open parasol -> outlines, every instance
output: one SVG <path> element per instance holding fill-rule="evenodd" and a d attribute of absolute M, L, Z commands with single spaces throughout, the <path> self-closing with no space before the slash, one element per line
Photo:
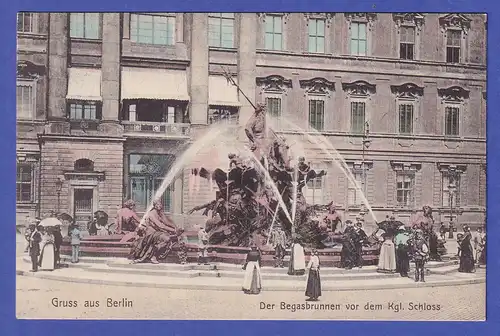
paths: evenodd
<path fill-rule="evenodd" d="M 389 234 L 395 234 L 399 227 L 404 225 L 402 222 L 394 220 L 384 220 L 384 221 L 377 223 L 377 226 L 382 230 Z"/>
<path fill-rule="evenodd" d="M 39 224 L 39 226 L 46 227 L 50 227 L 61 226 L 62 224 L 60 220 L 56 218 L 52 217 L 50 217 L 42 220 Z"/>

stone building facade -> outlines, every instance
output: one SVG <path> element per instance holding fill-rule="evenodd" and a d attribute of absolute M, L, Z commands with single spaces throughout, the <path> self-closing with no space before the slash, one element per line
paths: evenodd
<path fill-rule="evenodd" d="M 393 212 L 404 221 L 426 204 L 434 207 L 436 220 L 446 222 L 452 219 L 476 226 L 484 222 L 486 192 L 486 16 L 478 14 L 368 13 L 246 13 L 242 14 L 220 13 L 20 13 L 18 17 L 17 140 L 17 204 L 18 224 L 28 217 L 45 216 L 52 210 L 67 212 L 83 223 L 98 209 L 114 216 L 123 199 L 132 197 L 143 211 L 184 148 L 197 140 L 213 119 L 236 115 L 244 123 L 253 111 L 253 106 L 222 77 L 222 66 L 253 101 L 266 103 L 276 125 L 275 130 L 301 146 L 304 154 L 314 167 L 329 170 L 326 176 L 309 184 L 306 195 L 310 202 L 327 203 L 333 200 L 348 218 L 362 211 L 363 193 L 378 220 Z M 174 213 L 178 221 L 188 225 L 201 219 L 182 215 L 192 207 L 212 199 L 216 193 L 203 181 L 194 195 L 189 189 L 189 169 L 185 166 L 175 177 L 163 197 L 168 211 Z"/>

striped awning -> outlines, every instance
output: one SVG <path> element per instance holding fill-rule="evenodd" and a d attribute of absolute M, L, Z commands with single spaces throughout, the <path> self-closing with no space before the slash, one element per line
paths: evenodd
<path fill-rule="evenodd" d="M 68 89 L 66 99 L 92 101 L 102 101 L 101 92 L 101 69 L 81 68 L 68 68 Z"/>
<path fill-rule="evenodd" d="M 190 101 L 187 85 L 187 73 L 183 70 L 140 68 L 124 67 L 121 74 L 122 78 L 121 93 L 121 99 L 148 99 L 169 100 Z"/>
<path fill-rule="evenodd" d="M 209 105 L 226 106 L 241 106 L 238 97 L 238 92 L 236 87 L 227 81 L 227 79 L 223 76 L 218 76 L 214 75 L 209 77 Z"/>

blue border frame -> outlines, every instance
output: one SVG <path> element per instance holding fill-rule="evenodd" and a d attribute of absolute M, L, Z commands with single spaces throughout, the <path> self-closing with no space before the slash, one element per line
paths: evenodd
<path fill-rule="evenodd" d="M 274 335 L 327 334 L 363 333 L 373 335 L 499 335 L 500 325 L 500 289 L 498 285 L 500 259 L 495 257 L 500 250 L 500 228 L 497 223 L 500 216 L 500 207 L 496 208 L 500 199 L 497 187 L 500 183 L 499 160 L 495 153 L 500 150 L 500 135 L 495 129 L 500 123 L 500 114 L 496 113 L 499 103 L 499 95 L 491 94 L 500 88 L 500 58 L 495 57 L 500 45 L 500 17 L 498 9 L 500 2 L 493 0 L 450 0 L 446 1 L 428 0 L 411 1 L 393 0 L 380 1 L 352 0 L 284 0 L 278 1 L 260 0 L 247 3 L 230 0 L 188 0 L 180 1 L 142 0 L 134 3 L 117 0 L 87 0 L 83 2 L 73 3 L 51 0 L 25 0 L 16 2 L 5 1 L 0 4 L 0 35 L 4 42 L 0 52 L 0 66 L 1 72 L 0 89 L 4 96 L 2 120 L 0 127 L 0 150 L 3 155 L 0 165 L 3 192 L 0 197 L 3 213 L 3 230 L 2 251 L 9 252 L 0 261 L 1 276 L 0 297 L 0 323 L 4 335 L 41 335 L 45 334 L 58 335 L 108 334 L 112 335 L 159 334 L 192 335 L 196 334 L 241 335 L 270 334 Z M 488 116 L 487 131 L 488 175 L 487 206 L 488 230 L 487 322 L 322 322 L 232 321 L 59 321 L 15 320 L 15 232 L 12 224 L 15 220 L 15 149 L 15 65 L 16 55 L 15 12 L 20 10 L 33 11 L 199 11 L 303 12 L 365 12 L 369 11 L 388 12 L 488 12 Z"/>

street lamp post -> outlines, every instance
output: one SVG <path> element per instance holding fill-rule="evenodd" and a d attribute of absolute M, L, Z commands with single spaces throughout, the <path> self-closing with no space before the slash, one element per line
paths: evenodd
<path fill-rule="evenodd" d="M 451 167 L 448 170 L 449 183 L 448 188 L 449 197 L 450 215 L 450 226 L 453 222 L 454 216 L 454 206 L 453 202 L 456 197 L 457 187 L 456 183 L 457 177 L 457 173 L 455 169 Z"/>
<path fill-rule="evenodd" d="M 367 150 L 371 144 L 371 140 L 367 137 L 369 137 L 369 123 L 365 121 L 364 128 L 362 146 L 362 177 L 363 189 L 363 193 L 366 199 L 367 187 L 366 164 L 365 163 L 365 150 Z"/>
<path fill-rule="evenodd" d="M 63 182 L 61 178 L 59 176 L 56 181 L 56 185 L 57 199 L 57 213 L 61 212 L 60 211 L 60 196 L 62 188 Z"/>

